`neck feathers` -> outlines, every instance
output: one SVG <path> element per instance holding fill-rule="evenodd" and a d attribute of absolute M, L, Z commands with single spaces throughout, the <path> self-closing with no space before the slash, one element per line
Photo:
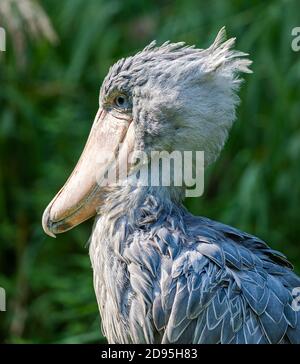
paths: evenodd
<path fill-rule="evenodd" d="M 136 230 L 148 230 L 154 225 L 159 224 L 168 219 L 171 215 L 176 214 L 180 218 L 184 210 L 182 205 L 183 193 L 183 189 L 176 187 L 156 187 L 120 186 L 109 192 L 103 205 L 99 210 L 99 216 L 96 218 L 93 230 L 92 237 L 96 237 L 98 244 L 103 244 L 108 245 L 118 254 L 122 255 L 123 248 L 130 243 L 130 238 Z"/>

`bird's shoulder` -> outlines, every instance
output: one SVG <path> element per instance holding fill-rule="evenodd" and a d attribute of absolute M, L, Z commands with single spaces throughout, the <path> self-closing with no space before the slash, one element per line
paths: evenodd
<path fill-rule="evenodd" d="M 231 226 L 203 217 L 188 215 L 185 222 L 185 226 L 195 243 L 192 247 L 200 251 L 207 256 L 217 264 L 222 265 L 226 265 L 238 269 L 256 267 L 263 267 L 273 273 L 272 268 L 281 272 L 285 272 L 286 268 L 291 269 L 293 268 L 292 264 L 288 261 L 285 255 L 280 252 L 269 247 L 265 241 L 255 236 Z"/>
<path fill-rule="evenodd" d="M 168 225 L 153 227 L 151 231 L 137 233 L 126 250 L 126 257 L 129 261 L 129 273 L 132 286 L 138 301 L 143 304 L 145 312 L 151 312 L 149 319 L 149 333 L 151 323 L 162 337 L 163 342 L 181 343 L 205 343 L 228 342 L 252 343 L 279 342 L 285 339 L 296 343 L 300 338 L 300 315 L 292 307 L 292 287 L 300 287 L 300 280 L 292 271 L 292 266 L 283 254 L 270 248 L 265 242 L 254 236 L 227 225 L 202 217 L 188 216 L 180 226 L 170 220 Z"/>
<path fill-rule="evenodd" d="M 270 248 L 265 242 L 254 236 L 224 224 L 200 217 L 189 217 L 185 225 L 187 236 L 191 236 L 177 255 L 162 274 L 161 287 L 161 295 L 154 304 L 154 322 L 157 322 L 157 328 L 161 329 L 162 323 L 156 319 L 160 310 L 166 313 L 168 318 L 164 333 L 164 342 L 220 342 L 225 343 L 234 342 L 263 343 L 267 342 L 278 343 L 286 338 L 292 342 L 299 341 L 300 316 L 292 307 L 292 288 L 300 286 L 300 279 L 291 271 L 292 267 L 283 254 Z"/>

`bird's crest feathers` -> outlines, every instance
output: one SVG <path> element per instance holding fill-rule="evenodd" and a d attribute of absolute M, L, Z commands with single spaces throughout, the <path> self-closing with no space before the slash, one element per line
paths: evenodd
<path fill-rule="evenodd" d="M 222 27 L 218 33 L 212 45 L 208 48 L 208 52 L 209 66 L 206 71 L 213 71 L 217 69 L 222 65 L 226 65 L 230 67 L 233 72 L 237 72 L 252 73 L 249 67 L 252 63 L 252 61 L 246 58 L 241 58 L 249 55 L 246 53 L 237 51 L 233 49 L 235 44 L 236 38 L 231 38 L 227 40 L 226 31 L 225 27 Z"/>
<path fill-rule="evenodd" d="M 177 53 L 178 57 L 182 57 L 193 54 L 196 58 L 198 56 L 202 60 L 201 64 L 203 72 L 208 73 L 213 72 L 224 66 L 234 73 L 238 72 L 249 73 L 253 72 L 248 68 L 252 63 L 252 61 L 246 58 L 249 54 L 237 51 L 233 49 L 235 44 L 236 38 L 231 38 L 227 40 L 226 31 L 225 27 L 222 27 L 218 33 L 214 41 L 210 47 L 206 49 L 199 49 L 195 48 L 195 45 L 190 46 L 183 42 L 172 43 L 169 41 L 164 42 L 162 45 L 158 46 L 156 40 L 153 41 L 145 47 L 142 51 L 137 54 L 144 55 L 151 53 L 153 55 L 157 55 Z"/>

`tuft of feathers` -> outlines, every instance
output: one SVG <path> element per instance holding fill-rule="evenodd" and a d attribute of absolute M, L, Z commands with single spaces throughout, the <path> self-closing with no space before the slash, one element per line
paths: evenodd
<path fill-rule="evenodd" d="M 213 43 L 207 50 L 207 54 L 206 71 L 209 72 L 215 71 L 222 66 L 230 68 L 233 73 L 238 72 L 249 73 L 253 72 L 248 68 L 252 63 L 252 61 L 246 58 L 249 54 L 242 52 L 234 50 L 233 48 L 235 44 L 236 38 L 231 38 L 227 40 L 226 31 L 225 27 L 222 27 L 218 33 Z"/>
<path fill-rule="evenodd" d="M 210 47 L 206 49 L 199 49 L 195 48 L 195 45 L 189 46 L 184 42 L 171 43 L 168 41 L 164 42 L 162 45 L 158 46 L 155 40 L 148 45 L 140 52 L 135 56 L 141 56 L 141 58 L 148 55 L 150 60 L 151 59 L 156 56 L 166 56 L 162 58 L 171 58 L 173 53 L 177 58 L 194 55 L 202 59 L 202 71 L 207 73 L 215 71 L 223 66 L 228 68 L 233 72 L 252 73 L 249 67 L 252 63 L 252 61 L 246 58 L 250 54 L 234 50 L 236 38 L 231 38 L 227 40 L 226 29 L 224 25 L 219 31 L 214 41 Z M 194 56 L 190 58 L 193 60 Z"/>

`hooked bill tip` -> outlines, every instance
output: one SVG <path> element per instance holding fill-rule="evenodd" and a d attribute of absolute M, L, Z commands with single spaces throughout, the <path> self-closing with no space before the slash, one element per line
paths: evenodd
<path fill-rule="evenodd" d="M 48 207 L 47 207 L 43 214 L 42 220 L 42 224 L 44 232 L 49 236 L 55 238 L 56 238 L 55 234 L 51 231 L 51 224 L 49 212 L 50 208 Z"/>

